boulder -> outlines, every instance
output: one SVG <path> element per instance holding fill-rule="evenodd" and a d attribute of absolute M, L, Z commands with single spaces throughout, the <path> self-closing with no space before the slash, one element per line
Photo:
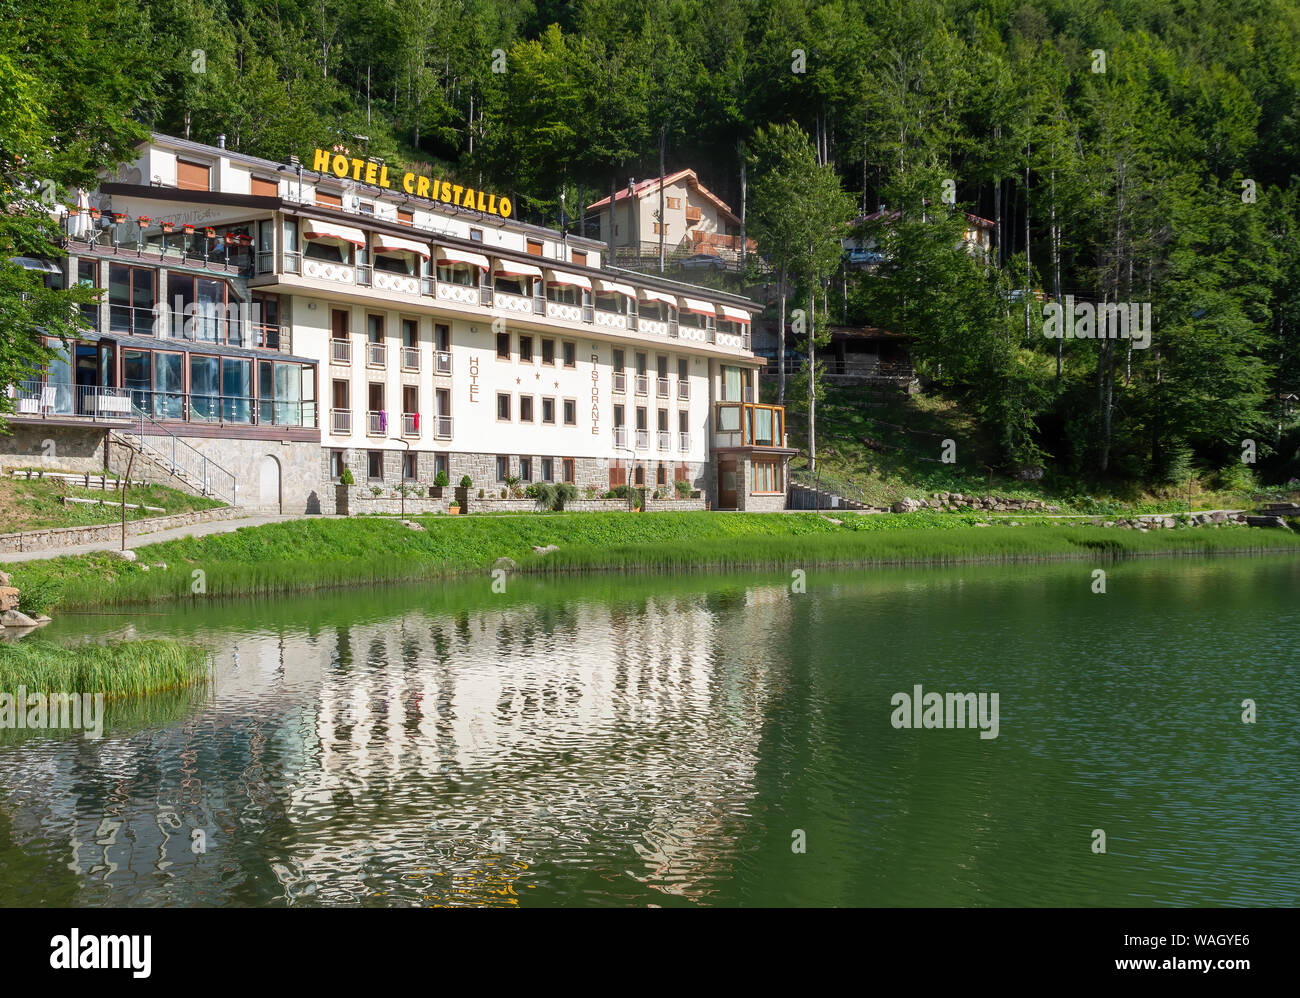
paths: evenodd
<path fill-rule="evenodd" d="M 137 558 L 136 552 L 130 549 L 123 550 L 119 550 L 114 552 L 115 555 L 123 560 L 130 562 L 135 562 Z"/>
<path fill-rule="evenodd" d="M 0 616 L 0 625 L 7 627 L 36 627 L 37 621 L 15 609 L 4 611 Z"/>
<path fill-rule="evenodd" d="M 1216 524 L 1221 524 L 1227 522 L 1230 516 L 1224 511 L 1215 511 L 1208 515 L 1211 521 Z"/>
<path fill-rule="evenodd" d="M 9 587 L 11 584 L 11 580 L 8 574 L 2 570 L 0 570 L 0 587 Z"/>
<path fill-rule="evenodd" d="M 508 557 L 503 556 L 496 559 L 492 566 L 493 570 L 500 570 L 511 571 L 515 570 L 517 566 L 515 561 Z"/>
<path fill-rule="evenodd" d="M 556 545 L 546 545 L 544 546 L 533 546 L 534 552 L 540 555 L 543 555 L 560 550 Z M 832 520 L 833 523 L 839 524 L 839 521 Z"/>
<path fill-rule="evenodd" d="M 0 587 L 0 612 L 17 609 L 19 597 L 19 590 L 13 586 L 4 585 Z"/>

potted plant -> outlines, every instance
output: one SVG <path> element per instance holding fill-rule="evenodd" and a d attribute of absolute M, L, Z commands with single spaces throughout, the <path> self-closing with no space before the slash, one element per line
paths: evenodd
<path fill-rule="evenodd" d="M 160 223 L 162 234 L 169 235 L 173 233 L 175 229 L 175 222 L 165 221 Z"/>
<path fill-rule="evenodd" d="M 692 491 L 691 484 L 688 480 L 680 479 L 675 481 L 674 485 L 678 499 L 685 499 L 690 497 Z"/>
<path fill-rule="evenodd" d="M 461 511 L 460 505 L 454 500 L 450 504 L 448 510 L 449 515 L 459 515 Z"/>
<path fill-rule="evenodd" d="M 355 480 L 350 468 L 345 467 L 340 475 L 339 484 L 347 486 L 355 485 Z"/>
<path fill-rule="evenodd" d="M 188 235 L 193 235 L 195 232 L 195 225 L 186 223 L 182 225 L 182 230 L 183 234 Z"/>
<path fill-rule="evenodd" d="M 443 498 L 444 490 L 449 484 L 449 478 L 446 471 L 439 471 L 436 475 L 433 483 L 429 490 L 430 497 L 439 499 Z"/>
<path fill-rule="evenodd" d="M 137 217 L 137 221 L 141 229 L 148 228 L 152 221 L 151 217 L 142 215 Z"/>
<path fill-rule="evenodd" d="M 384 489 L 380 486 L 371 486 L 370 491 L 373 497 L 377 498 L 382 496 Z"/>
<path fill-rule="evenodd" d="M 469 492 L 472 487 L 472 480 L 469 475 L 464 475 L 460 480 L 459 486 L 455 489 L 454 500 L 454 504 L 457 512 L 468 512 L 469 506 Z M 478 498 L 482 498 L 481 490 Z"/>

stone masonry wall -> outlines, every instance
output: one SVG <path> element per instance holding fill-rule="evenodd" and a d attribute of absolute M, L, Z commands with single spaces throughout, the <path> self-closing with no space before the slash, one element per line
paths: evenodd
<path fill-rule="evenodd" d="M 16 533 L 0 534 L 0 552 L 6 553 L 45 550 L 67 546 L 116 540 L 121 536 L 121 522 L 107 524 L 54 528 Z M 180 527 L 239 518 L 248 515 L 241 507 L 223 507 L 215 509 L 126 521 L 126 532 L 129 537 Z"/>

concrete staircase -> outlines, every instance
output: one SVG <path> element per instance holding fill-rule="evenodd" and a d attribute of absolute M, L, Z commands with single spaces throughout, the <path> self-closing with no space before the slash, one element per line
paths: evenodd
<path fill-rule="evenodd" d="M 791 481 L 788 492 L 788 508 L 795 510 L 828 510 L 832 509 L 849 510 L 861 510 L 874 508 L 863 503 L 826 490 L 818 489 L 802 483 Z"/>
<path fill-rule="evenodd" d="M 197 495 L 214 498 L 231 505 L 238 505 L 238 480 L 234 473 L 216 463 L 190 444 L 182 440 L 137 407 L 133 406 L 133 424 L 128 428 L 115 429 L 111 433 L 111 440 L 134 451 L 149 462 L 172 482 Z"/>

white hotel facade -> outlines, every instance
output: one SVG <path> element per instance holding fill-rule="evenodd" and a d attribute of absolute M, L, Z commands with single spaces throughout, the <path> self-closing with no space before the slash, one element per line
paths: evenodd
<path fill-rule="evenodd" d="M 316 163 L 279 163 L 155 134 L 134 159 L 65 216 L 68 258 L 48 265 L 50 281 L 85 282 L 105 291 L 100 305 L 86 310 L 86 332 L 48 369 L 15 386 L 14 434 L 0 445 L 6 463 L 49 464 L 47 440 L 59 440 L 57 465 L 117 466 L 123 443 L 149 442 L 149 454 L 168 452 L 216 494 L 250 508 L 290 512 L 335 512 L 336 486 L 346 467 L 359 487 L 431 486 L 442 471 L 454 487 L 464 474 L 491 496 L 507 481 L 573 483 L 581 492 L 624 484 L 668 488 L 685 479 L 717 509 L 783 509 L 788 458 L 781 408 L 757 404 L 757 359 L 748 338 L 755 303 L 742 297 L 604 266 L 605 245 L 477 210 L 435 200 L 440 184 L 378 186 L 375 166 L 352 158 L 345 178 Z"/>

